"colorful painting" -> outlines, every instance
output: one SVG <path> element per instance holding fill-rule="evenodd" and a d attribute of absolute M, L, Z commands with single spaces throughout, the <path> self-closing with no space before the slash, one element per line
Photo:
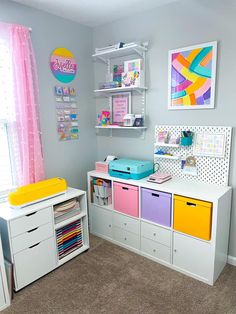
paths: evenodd
<path fill-rule="evenodd" d="M 169 51 L 169 77 L 168 100 L 168 109 L 205 109 L 214 108 L 214 97 L 215 83 L 216 67 L 217 41 L 208 43 L 197 45 L 175 50 Z"/>
<path fill-rule="evenodd" d="M 50 60 L 50 67 L 52 72 L 56 79 L 60 81 L 60 82 L 67 83 L 71 82 L 75 77 L 77 70 L 77 65 L 73 55 L 68 49 L 64 48 L 57 48 L 52 52 Z"/>

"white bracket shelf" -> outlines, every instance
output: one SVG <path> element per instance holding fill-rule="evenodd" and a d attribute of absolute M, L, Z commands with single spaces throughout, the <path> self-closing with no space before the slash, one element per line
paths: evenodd
<path fill-rule="evenodd" d="M 110 137 L 112 137 L 112 131 L 115 130 L 136 130 L 142 132 L 142 139 L 144 139 L 144 133 L 147 128 L 147 127 L 143 126 L 145 127 L 135 127 L 131 126 L 133 127 L 117 126 L 95 126 L 96 132 L 97 134 L 99 130 L 110 130 Z"/>
<path fill-rule="evenodd" d="M 136 54 L 143 58 L 147 49 L 146 47 L 136 44 L 134 44 L 129 46 L 117 49 L 113 49 L 107 50 L 93 54 L 92 56 L 95 61 L 100 61 L 108 65 L 109 59 L 122 57 L 134 54 Z"/>
<path fill-rule="evenodd" d="M 126 92 L 136 92 L 140 94 L 142 94 L 142 92 L 147 90 L 149 88 L 145 87 L 139 87 L 133 86 L 131 87 L 119 87 L 115 88 L 101 89 L 94 90 L 94 93 L 98 95 L 103 95 L 109 97 L 111 96 L 109 95 L 113 93 Z"/>

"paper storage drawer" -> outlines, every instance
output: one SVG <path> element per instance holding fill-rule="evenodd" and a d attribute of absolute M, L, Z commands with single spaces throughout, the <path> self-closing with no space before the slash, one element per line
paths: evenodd
<path fill-rule="evenodd" d="M 136 234 L 139 234 L 140 230 L 140 224 L 139 220 L 114 212 L 113 213 L 113 226 L 116 226 L 123 229 Z"/>
<path fill-rule="evenodd" d="M 180 196 L 174 195 L 174 229 L 176 230 L 193 236 L 199 238 L 206 240 L 211 240 L 211 233 L 212 211 L 212 203 L 208 202 Z"/>
<path fill-rule="evenodd" d="M 137 217 L 139 216 L 139 199 L 138 201 L 139 196 L 138 187 L 136 186 L 121 183 L 115 182 L 114 183 L 114 209 L 118 211 L 132 216 Z"/>
<path fill-rule="evenodd" d="M 113 238 L 114 240 L 123 244 L 129 246 L 133 248 L 138 249 L 140 248 L 140 242 L 139 235 L 132 233 L 117 227 L 114 227 L 113 230 Z"/>
<path fill-rule="evenodd" d="M 44 224 L 48 223 L 52 221 L 52 209 L 53 208 L 49 207 L 47 208 L 33 212 L 21 217 L 10 221 L 11 236 L 13 237 L 32 229 Z"/>
<path fill-rule="evenodd" d="M 47 273 L 53 270 L 56 266 L 55 241 L 56 238 L 52 237 L 48 239 L 34 245 L 14 255 L 14 265 L 15 269 L 16 281 L 17 285 L 16 290 L 18 290 L 29 284 Z"/>
<path fill-rule="evenodd" d="M 143 222 L 141 222 L 141 236 L 152 240 L 169 247 L 171 246 L 171 231 L 158 226 L 153 225 L 149 223 Z"/>
<path fill-rule="evenodd" d="M 48 224 L 43 225 L 32 229 L 28 231 L 13 238 L 12 239 L 12 247 L 13 253 L 16 253 L 25 249 L 41 241 L 49 238 L 53 236 L 54 232 L 54 229 L 52 223 L 48 223 Z"/>
<path fill-rule="evenodd" d="M 165 193 L 154 190 L 143 188 L 142 187 L 141 194 L 141 216 L 142 218 L 162 225 L 170 227 L 171 225 L 171 194 L 167 193 Z"/>
<path fill-rule="evenodd" d="M 146 238 L 142 237 L 141 240 L 141 251 L 147 254 L 164 261 L 168 263 L 170 263 L 170 256 L 171 256 L 170 252 L 170 248 L 167 247 L 161 244 Z"/>

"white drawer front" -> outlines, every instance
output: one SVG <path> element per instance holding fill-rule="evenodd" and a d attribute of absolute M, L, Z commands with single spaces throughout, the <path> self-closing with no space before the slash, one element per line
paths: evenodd
<path fill-rule="evenodd" d="M 19 218 L 10 221 L 11 237 L 13 237 L 35 228 L 52 221 L 52 209 L 53 208 L 49 207 L 48 208 L 42 209 Z"/>
<path fill-rule="evenodd" d="M 212 251 L 210 243 L 209 243 L 180 234 L 174 232 L 173 251 L 173 265 L 181 269 L 189 272 L 205 279 L 211 279 L 214 268 L 214 264 L 212 261 Z"/>
<path fill-rule="evenodd" d="M 24 250 L 14 255 L 14 261 L 16 281 L 16 290 L 18 290 L 29 284 L 47 273 L 53 270 L 56 266 L 55 241 L 54 237 L 41 242 L 37 245 L 30 248 Z"/>
<path fill-rule="evenodd" d="M 13 238 L 12 241 L 12 246 L 13 252 L 14 254 L 23 250 L 37 243 L 49 238 L 53 236 L 53 231 L 54 231 L 52 223 L 48 223 L 48 224 L 37 227 L 26 232 Z"/>
<path fill-rule="evenodd" d="M 167 247 L 161 244 L 156 242 L 142 237 L 141 240 L 141 251 L 147 254 L 164 261 L 170 264 L 171 256 L 170 248 Z"/>
<path fill-rule="evenodd" d="M 171 245 L 171 231 L 158 226 L 153 225 L 145 222 L 141 222 L 141 236 L 158 242 L 166 246 L 170 247 Z"/>
<path fill-rule="evenodd" d="M 113 227 L 113 236 L 114 240 L 124 244 L 133 248 L 138 249 L 140 248 L 140 242 L 139 235 L 137 235 L 133 233 L 131 233 L 123 229 L 117 227 Z"/>
<path fill-rule="evenodd" d="M 134 219 L 117 213 L 113 212 L 113 218 L 112 216 L 113 222 L 113 226 L 116 226 L 123 229 L 133 233 L 138 234 L 140 233 L 140 224 L 139 220 Z"/>
<path fill-rule="evenodd" d="M 112 238 L 112 212 L 108 210 L 92 205 L 91 204 L 89 213 L 90 215 L 90 220 L 91 232 L 97 234 L 99 234 L 108 238 Z"/>

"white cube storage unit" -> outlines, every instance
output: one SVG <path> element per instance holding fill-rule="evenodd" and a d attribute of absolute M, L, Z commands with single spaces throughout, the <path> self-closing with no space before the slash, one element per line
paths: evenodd
<path fill-rule="evenodd" d="M 89 196 L 93 193 L 92 182 L 96 179 L 110 180 L 112 189 L 112 204 L 105 206 L 94 204 L 92 197 L 89 197 L 89 209 L 90 231 L 94 234 L 162 264 L 206 283 L 213 285 L 225 266 L 227 259 L 232 188 L 194 182 L 190 183 L 184 179 L 176 178 L 159 185 L 154 183 L 147 182 L 147 178 L 139 180 L 128 180 L 112 177 L 108 174 L 90 171 L 88 177 Z M 130 196 L 119 201 L 120 192 L 116 190 L 117 182 L 120 188 L 132 186 L 135 192 L 133 196 L 135 200 Z M 201 219 L 196 211 L 195 206 L 199 206 L 204 222 L 203 226 L 198 226 Z M 180 198 L 184 205 L 176 208 L 176 218 L 174 198 Z M 134 214 L 133 207 L 138 194 L 138 215 Z M 155 195 L 150 212 L 150 195 Z M 164 200 L 156 200 L 161 196 Z M 145 202 L 148 194 L 148 204 Z M 130 202 L 132 208 L 127 207 Z M 202 227 L 201 232 L 197 230 Z M 189 207 L 190 212 L 186 213 Z"/>
<path fill-rule="evenodd" d="M 65 193 L 20 209 L 11 209 L 8 203 L 2 203 L 0 207 L 0 225 L 3 247 L 4 256 L 13 264 L 14 274 L 14 287 L 16 292 L 56 268 L 77 255 L 83 252 L 89 248 L 88 224 L 87 209 L 87 201 L 86 192 L 76 189 L 68 188 L 67 192 Z M 73 199 L 77 200 L 79 208 L 57 218 L 54 217 L 54 207 Z M 66 237 L 66 230 L 68 227 L 73 233 L 73 237 Z"/>

